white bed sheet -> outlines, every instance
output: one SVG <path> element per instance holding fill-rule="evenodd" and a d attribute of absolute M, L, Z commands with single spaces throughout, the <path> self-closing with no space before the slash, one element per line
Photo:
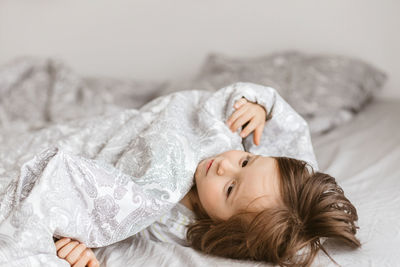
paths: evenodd
<path fill-rule="evenodd" d="M 342 266 L 400 266 L 398 255 L 400 247 L 400 101 L 382 100 L 375 100 L 351 121 L 327 134 L 313 138 L 314 147 L 321 169 L 337 178 L 346 195 L 357 208 L 359 216 L 359 231 L 357 235 L 361 241 L 362 249 L 350 250 L 340 244 L 330 241 L 325 242 L 326 247 L 331 256 Z M 249 262 L 224 259 L 200 254 L 192 249 L 171 244 L 159 243 L 147 240 L 141 240 L 134 237 L 105 248 L 97 249 L 96 253 L 103 266 L 235 266 L 272 266 L 259 262 Z M 321 251 L 312 266 L 336 266 Z"/>
<path fill-rule="evenodd" d="M 370 105 L 352 121 L 340 128 L 325 136 L 313 139 L 314 146 L 321 169 L 336 177 L 349 198 L 357 208 L 359 217 L 359 228 L 358 236 L 362 244 L 362 248 L 355 251 L 346 251 L 336 244 L 327 242 L 328 252 L 343 266 L 400 266 L 400 262 L 398 258 L 400 250 L 400 101 L 390 100 L 377 100 Z"/>

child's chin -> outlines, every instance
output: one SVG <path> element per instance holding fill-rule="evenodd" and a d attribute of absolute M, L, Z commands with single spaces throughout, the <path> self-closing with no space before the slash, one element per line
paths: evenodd
<path fill-rule="evenodd" d="M 198 163 L 195 173 L 194 177 L 197 178 L 195 177 L 200 177 L 205 174 L 200 170 L 203 168 L 204 168 L 204 164 L 207 162 L 207 158 L 205 159 L 204 159 Z"/>

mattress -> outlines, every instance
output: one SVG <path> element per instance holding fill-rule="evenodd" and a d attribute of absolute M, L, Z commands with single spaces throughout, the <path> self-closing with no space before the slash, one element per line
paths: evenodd
<path fill-rule="evenodd" d="M 330 174 L 335 177 L 344 190 L 346 195 L 357 208 L 359 217 L 359 230 L 357 235 L 363 245 L 360 249 L 352 250 L 339 243 L 329 240 L 324 243 L 328 252 L 335 261 L 342 266 L 400 266 L 398 259 L 398 253 L 400 246 L 400 111 L 400 101 L 379 99 L 372 102 L 351 121 L 333 130 L 327 134 L 313 137 L 314 147 L 321 170 Z M 202 254 L 190 248 L 166 243 L 159 243 L 149 240 L 132 237 L 107 247 L 96 249 L 95 253 L 103 266 L 272 266 L 261 262 L 243 261 L 220 258 Z M 321 250 L 312 266 L 336 266 Z"/>

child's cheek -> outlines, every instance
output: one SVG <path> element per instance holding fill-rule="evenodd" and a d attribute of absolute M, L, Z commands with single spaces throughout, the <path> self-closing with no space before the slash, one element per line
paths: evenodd
<path fill-rule="evenodd" d="M 220 191 L 218 195 L 218 191 L 215 184 L 213 183 L 204 183 L 202 187 L 199 188 L 199 194 L 201 203 L 205 209 L 208 214 L 215 214 L 217 211 L 218 203 L 220 203 L 221 199 L 221 193 Z"/>

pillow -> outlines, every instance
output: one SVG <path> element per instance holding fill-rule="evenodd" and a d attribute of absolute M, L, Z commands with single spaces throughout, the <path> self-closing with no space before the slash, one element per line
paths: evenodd
<path fill-rule="evenodd" d="M 199 74 L 195 78 L 188 81 L 181 82 L 182 89 L 192 89 L 215 90 L 237 81 L 256 83 L 275 88 L 288 103 L 308 121 L 312 133 L 316 134 L 325 132 L 349 120 L 382 88 L 387 76 L 377 68 L 357 59 L 338 55 L 314 55 L 293 51 L 285 51 L 265 56 L 250 58 L 235 58 L 217 54 L 210 54 L 206 59 Z M 169 90 L 178 89 L 180 85 L 174 84 Z"/>

